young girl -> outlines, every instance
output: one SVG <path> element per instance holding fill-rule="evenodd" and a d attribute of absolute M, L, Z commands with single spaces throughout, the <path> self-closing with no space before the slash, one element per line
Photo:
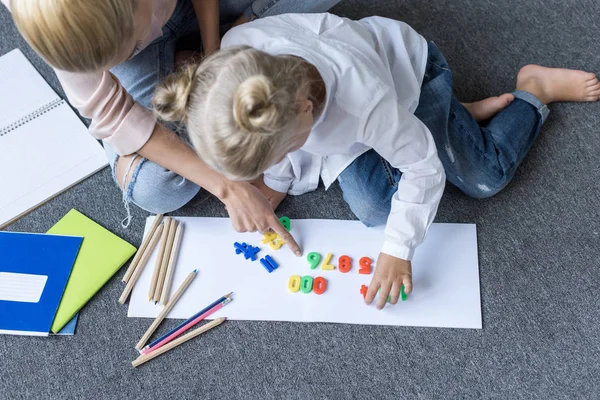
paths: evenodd
<path fill-rule="evenodd" d="M 252 179 L 264 172 L 264 183 L 259 185 L 275 207 L 286 193 L 299 194 L 316 189 L 320 177 L 328 187 L 337 177 L 347 202 L 358 218 L 368 225 L 380 224 L 387 219 L 386 236 L 366 298 L 369 305 L 381 289 L 376 306 L 382 309 L 390 293 L 392 305 L 397 303 L 402 284 L 408 294 L 412 291 L 411 260 L 415 249 L 422 241 L 436 213 L 446 178 L 469 195 L 480 198 L 491 196 L 506 186 L 535 139 L 548 113 L 547 104 L 556 101 L 596 101 L 600 93 L 600 84 L 593 73 L 528 65 L 518 73 L 515 92 L 464 105 L 453 96 L 451 73 L 441 51 L 404 23 L 378 17 L 352 21 L 327 14 L 315 15 L 288 15 L 256 21 L 234 29 L 224 37 L 221 51 L 160 84 L 154 98 L 155 110 L 164 120 L 185 120 L 194 148 L 208 164 L 233 179 Z"/>
<path fill-rule="evenodd" d="M 153 213 L 165 213 L 180 208 L 195 196 L 202 187 L 219 197 L 225 204 L 236 229 L 253 231 L 273 228 L 285 234 L 269 204 L 255 188 L 246 183 L 228 181 L 207 167 L 189 146 L 163 125 L 158 124 L 150 110 L 152 93 L 159 80 L 174 69 L 176 51 L 181 39 L 201 35 L 204 53 L 211 53 L 218 49 L 220 22 L 228 23 L 240 17 L 236 23 L 285 12 L 323 12 L 340 0 L 311 0 L 299 2 L 292 0 L 114 0 L 88 1 L 60 0 L 1 0 L 12 12 L 16 25 L 31 46 L 54 68 L 72 105 L 84 116 L 91 119 L 90 133 L 103 141 L 114 176 L 123 191 L 125 204 L 132 202 Z M 294 250 L 299 251 L 292 238 L 288 237 Z"/>

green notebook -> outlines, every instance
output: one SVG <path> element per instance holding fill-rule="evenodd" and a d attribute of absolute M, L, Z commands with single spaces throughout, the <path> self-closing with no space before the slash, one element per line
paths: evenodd
<path fill-rule="evenodd" d="M 85 216 L 73 208 L 72 210 L 48 231 L 49 234 L 80 236 L 84 238 L 77 257 L 52 326 L 51 331 L 55 333 L 59 332 L 71 319 L 106 283 L 125 263 L 135 252 L 136 248 Z"/>

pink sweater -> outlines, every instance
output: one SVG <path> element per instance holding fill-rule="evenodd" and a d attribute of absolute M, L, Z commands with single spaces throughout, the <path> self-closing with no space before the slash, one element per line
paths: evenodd
<path fill-rule="evenodd" d="M 125 155 L 137 152 L 149 139 L 154 129 L 156 121 L 151 111 L 134 101 L 131 95 L 125 90 L 116 77 L 108 71 L 89 73 L 73 73 L 54 69 L 71 104 L 84 116 L 92 120 L 89 131 L 95 138 L 103 140 L 112 146 L 118 154 Z M 150 33 L 143 41 L 141 48 L 145 48 L 154 40 L 162 35 L 162 28 L 170 18 L 175 8 L 177 0 L 153 0 L 153 15 Z M 4 4 L 9 8 L 9 0 L 0 0 Z"/>

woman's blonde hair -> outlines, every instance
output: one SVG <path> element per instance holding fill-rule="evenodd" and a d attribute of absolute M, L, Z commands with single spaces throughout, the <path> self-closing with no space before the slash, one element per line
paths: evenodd
<path fill-rule="evenodd" d="M 48 63 L 57 69 L 73 72 L 90 72 L 106 66 L 115 61 L 122 50 L 122 45 L 128 41 L 134 34 L 135 0 L 11 0 L 10 6 L 16 26 L 32 48 Z"/>
<path fill-rule="evenodd" d="M 273 56 L 250 47 L 233 47 L 215 53 L 199 64 L 188 65 L 184 70 L 170 76 L 156 88 L 154 99 L 154 109 L 157 116 L 166 121 L 184 121 L 192 143 L 201 158 L 213 168 L 222 172 L 231 179 L 254 179 L 274 163 L 280 160 L 289 150 L 297 118 L 298 108 L 298 95 L 309 90 L 309 64 L 299 58 L 291 56 Z"/>

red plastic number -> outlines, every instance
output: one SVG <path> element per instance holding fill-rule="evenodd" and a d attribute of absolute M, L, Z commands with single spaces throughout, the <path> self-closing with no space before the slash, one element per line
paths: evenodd
<path fill-rule="evenodd" d="M 367 290 L 368 292 L 368 287 L 365 285 L 361 285 L 360 290 L 360 292 L 363 296 L 363 298 L 366 298 Z"/>
<path fill-rule="evenodd" d="M 338 264 L 338 268 L 340 272 L 345 273 L 349 272 L 351 268 L 351 258 L 348 256 L 344 255 L 339 257 Z"/>
<path fill-rule="evenodd" d="M 372 260 L 368 257 L 362 257 L 359 262 L 360 267 L 359 270 L 359 274 L 371 274 L 371 268 Z"/>
<path fill-rule="evenodd" d="M 315 294 L 320 295 L 324 293 L 327 287 L 327 280 L 324 278 L 319 276 L 314 279 L 313 284 L 313 289 L 312 289 Z"/>

